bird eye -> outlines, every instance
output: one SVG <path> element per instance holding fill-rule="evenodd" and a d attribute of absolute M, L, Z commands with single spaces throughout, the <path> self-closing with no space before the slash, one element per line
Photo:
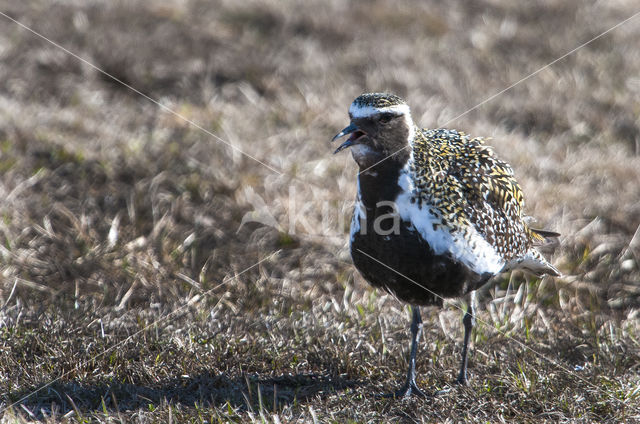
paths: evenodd
<path fill-rule="evenodd" d="M 379 118 L 380 122 L 385 123 L 389 122 L 395 115 L 387 112 L 388 113 L 382 113 Z"/>

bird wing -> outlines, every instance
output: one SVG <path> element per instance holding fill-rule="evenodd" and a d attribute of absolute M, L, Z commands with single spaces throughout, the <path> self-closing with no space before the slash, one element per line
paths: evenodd
<path fill-rule="evenodd" d="M 470 139 L 465 133 L 445 130 L 427 130 L 422 132 L 428 145 L 427 153 L 419 166 L 432 182 L 424 187 L 435 206 L 439 208 L 445 220 L 465 226 L 473 226 L 501 257 L 508 260 L 521 255 L 528 250 L 533 241 L 543 237 L 529 230 L 523 219 L 524 200 L 521 189 L 514 176 L 512 168 L 505 162 L 496 157 L 492 149 L 485 145 L 482 138 Z"/>
<path fill-rule="evenodd" d="M 467 212 L 471 223 L 485 238 L 506 260 L 523 254 L 531 247 L 532 239 L 538 236 L 530 231 L 523 219 L 524 199 L 520 186 L 515 178 L 513 170 L 510 165 L 496 157 L 491 147 L 485 145 L 483 139 L 476 138 L 460 146 L 460 154 L 454 160 L 452 171 L 453 177 L 458 179 L 462 184 L 468 206 Z M 460 162 L 460 156 L 465 160 Z"/>
<path fill-rule="evenodd" d="M 496 273 L 503 269 L 525 268 L 537 275 L 559 275 L 558 271 L 542 257 L 535 247 L 557 237 L 557 233 L 529 228 L 525 221 L 523 194 L 512 169 L 507 163 L 496 157 L 492 149 L 485 145 L 482 138 L 471 138 L 463 133 L 447 129 L 425 130 L 417 131 L 413 143 L 411 169 L 414 201 L 420 206 L 425 200 L 428 208 L 415 213 L 412 222 L 436 250 L 447 249 L 457 258 L 475 269 Z"/>

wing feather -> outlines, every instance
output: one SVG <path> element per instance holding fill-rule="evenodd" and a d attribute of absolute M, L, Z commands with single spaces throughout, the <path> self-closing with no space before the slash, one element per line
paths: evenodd
<path fill-rule="evenodd" d="M 472 225 L 505 260 L 524 254 L 531 245 L 533 236 L 523 220 L 524 199 L 521 189 L 515 178 L 512 168 L 505 162 L 496 157 L 491 147 L 485 145 L 482 138 L 470 138 L 464 133 L 447 130 L 423 130 L 425 142 L 428 146 L 420 164 L 422 168 L 422 174 L 431 177 L 424 188 L 431 202 L 440 208 L 445 220 L 463 225 Z"/>

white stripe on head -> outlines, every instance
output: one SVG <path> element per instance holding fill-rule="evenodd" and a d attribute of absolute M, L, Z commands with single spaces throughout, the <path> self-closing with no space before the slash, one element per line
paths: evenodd
<path fill-rule="evenodd" d="M 384 113 L 392 113 L 398 115 L 410 115 L 410 107 L 406 104 L 401 104 L 379 108 L 374 107 L 366 105 L 367 106 L 362 106 L 352 103 L 349 109 L 349 112 L 352 118 L 360 118 L 369 117 L 377 114 Z"/>

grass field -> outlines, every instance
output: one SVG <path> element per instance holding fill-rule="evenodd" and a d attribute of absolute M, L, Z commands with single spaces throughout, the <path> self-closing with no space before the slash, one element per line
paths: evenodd
<path fill-rule="evenodd" d="M 0 11 L 70 51 L 66 52 L 0 15 L 0 409 L 3 422 L 354 422 L 640 422 L 640 81 L 640 15 L 546 68 L 550 63 L 640 11 L 636 1 L 591 2 L 551 0 L 515 3 L 507 0 L 465 1 L 229 1 L 175 0 L 159 2 L 97 0 L 92 2 L 0 2 Z M 348 123 L 347 108 L 352 99 L 364 91 L 392 91 L 406 98 L 415 120 L 425 127 L 446 126 L 489 137 L 498 155 L 511 163 L 524 190 L 528 210 L 539 226 L 563 233 L 558 248 L 546 254 L 565 276 L 538 280 L 519 273 L 502 276 L 482 292 L 470 360 L 470 385 L 430 399 L 384 400 L 375 395 L 396 389 L 405 376 L 409 344 L 410 308 L 366 284 L 353 268 L 348 252 L 348 228 L 355 190 L 356 165 L 348 154 L 332 155 L 331 137 Z M 462 334 L 460 301 L 423 311 L 424 331 L 418 358 L 418 384 L 432 391 L 448 387 L 456 377 Z"/>

